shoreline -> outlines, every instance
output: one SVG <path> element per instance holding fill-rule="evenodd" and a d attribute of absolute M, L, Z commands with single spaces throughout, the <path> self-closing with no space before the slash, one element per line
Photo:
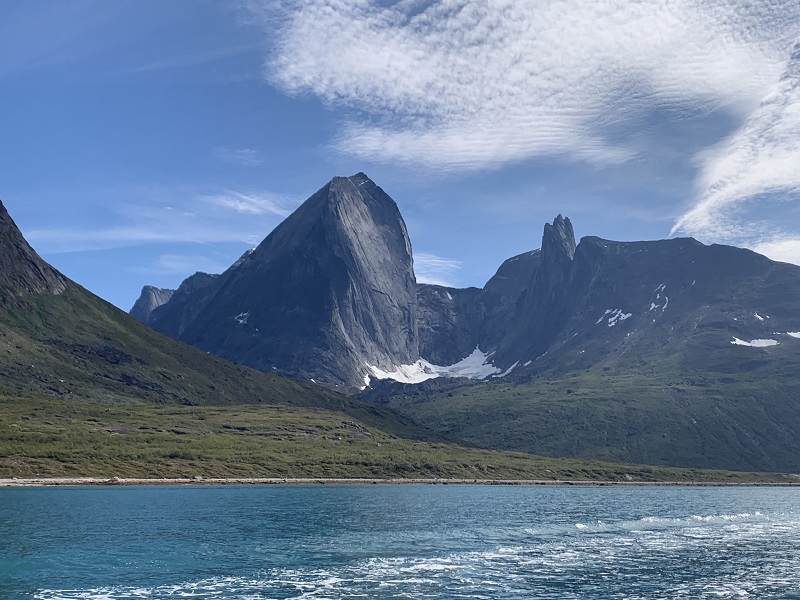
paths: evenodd
<path fill-rule="evenodd" d="M 584 480 L 503 480 L 481 479 L 424 479 L 338 478 L 168 478 L 157 479 L 142 478 L 58 477 L 54 478 L 0 478 L 0 487 L 54 487 L 65 486 L 82 487 L 119 486 L 192 486 L 293 485 L 489 485 L 512 486 L 583 486 L 660 487 L 800 487 L 800 482 L 769 482 L 655 481 L 606 481 Z"/>

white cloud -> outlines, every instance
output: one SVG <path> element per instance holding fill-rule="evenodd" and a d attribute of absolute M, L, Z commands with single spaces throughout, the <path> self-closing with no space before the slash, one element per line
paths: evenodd
<path fill-rule="evenodd" d="M 146 274 L 169 275 L 182 275 L 199 271 L 210 273 L 221 273 L 230 265 L 224 265 L 206 256 L 193 254 L 189 255 L 185 254 L 161 254 L 151 265 L 134 269 L 135 272 Z"/>
<path fill-rule="evenodd" d="M 798 239 L 779 239 L 757 243 L 751 247 L 753 250 L 777 261 L 792 263 L 800 265 L 800 238 Z"/>
<path fill-rule="evenodd" d="M 215 155 L 223 162 L 245 166 L 257 166 L 263 164 L 263 160 L 261 159 L 257 150 L 248 148 L 240 148 L 218 147 L 214 149 Z"/>
<path fill-rule="evenodd" d="M 787 40 L 799 34 L 800 9 L 794 2 L 768 2 L 746 5 L 737 0 L 658 0 L 642 3 L 625 0 L 558 0 L 535 2 L 512 0 L 441 0 L 424 5 L 410 0 L 388 4 L 369 0 L 285 0 L 283 19 L 275 19 L 275 10 L 267 10 L 263 21 L 271 30 L 280 22 L 268 77 L 290 94 L 315 94 L 331 104 L 360 109 L 358 119 L 344 125 L 335 144 L 341 151 L 363 158 L 416 163 L 457 170 L 490 168 L 540 155 L 561 155 L 597 163 L 617 162 L 632 156 L 630 150 L 617 144 L 606 131 L 656 105 L 667 104 L 708 111 L 723 107 L 738 114 L 747 115 L 780 74 L 781 62 L 786 56 Z"/>
<path fill-rule="evenodd" d="M 284 217 L 288 216 L 298 204 L 294 201 L 280 195 L 269 193 L 244 193 L 228 190 L 219 194 L 199 196 L 199 200 L 239 213 L 253 215 L 273 214 Z"/>
<path fill-rule="evenodd" d="M 764 200 L 797 202 L 800 198 L 800 43 L 797 43 L 791 56 L 785 63 L 780 75 L 766 93 L 760 104 L 747 118 L 740 128 L 727 139 L 700 156 L 701 174 L 697 181 L 699 201 L 676 222 L 672 232 L 681 231 L 700 236 L 745 243 L 752 240 L 752 233 L 742 233 L 742 214 L 754 205 L 765 205 Z"/>
<path fill-rule="evenodd" d="M 627 0 L 405 0 L 387 3 L 374 0 L 249 0 L 248 6 L 269 32 L 272 47 L 267 70 L 267 79 L 291 95 L 313 94 L 348 115 L 332 144 L 337 150 L 364 160 L 417 165 L 448 171 L 491 169 L 537 157 L 554 156 L 602 165 L 627 161 L 642 149 L 625 143 L 626 134 L 652 110 L 670 106 L 672 118 L 721 112 L 733 119 L 734 133 L 697 156 L 696 195 L 672 229 L 709 240 L 758 245 L 768 232 L 775 237 L 776 223 L 751 223 L 746 215 L 764 196 L 796 203 L 800 197 L 800 45 L 800 3 L 795 0 L 652 0 L 644 3 Z M 781 231 L 782 236 L 800 235 L 800 231 Z"/>
<path fill-rule="evenodd" d="M 151 244 L 192 243 L 240 243 L 252 246 L 261 241 L 299 203 L 284 196 L 267 192 L 239 192 L 231 190 L 211 194 L 182 189 L 143 187 L 129 190 L 116 190 L 86 193 L 98 196 L 97 203 L 109 211 L 100 222 L 113 224 L 102 226 L 87 226 L 85 220 L 73 227 L 68 224 L 25 230 L 23 235 L 43 254 L 107 249 Z"/>
<path fill-rule="evenodd" d="M 455 281 L 457 273 L 461 267 L 461 261 L 444 258 L 433 254 L 414 252 L 414 266 L 417 282 L 422 283 L 438 285 L 449 287 L 456 287 Z"/>

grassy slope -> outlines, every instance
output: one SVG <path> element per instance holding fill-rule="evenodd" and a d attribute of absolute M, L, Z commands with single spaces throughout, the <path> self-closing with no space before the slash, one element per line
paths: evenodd
<path fill-rule="evenodd" d="M 263 404 L 321 408 L 342 412 L 365 423 L 378 425 L 389 433 L 411 437 L 428 436 L 417 424 L 393 411 L 360 403 L 332 391 L 238 366 L 161 335 L 72 283 L 63 295 L 36 294 L 27 296 L 20 302 L 0 310 L 0 395 L 19 397 L 47 395 L 58 398 L 104 404 L 124 404 L 142 402 L 190 405 L 222 405 Z"/>
<path fill-rule="evenodd" d="M 792 433 L 800 426 L 795 407 L 800 401 L 800 386 L 793 387 L 768 379 L 733 381 L 723 376 L 711 382 L 708 372 L 694 377 L 689 373 L 671 376 L 667 365 L 658 371 L 640 372 L 632 370 L 606 372 L 597 369 L 561 374 L 515 385 L 495 382 L 461 388 L 423 398 L 408 396 L 394 399 L 390 405 L 448 436 L 479 446 L 559 456 L 626 462 L 754 470 L 800 472 L 800 443 Z"/>
<path fill-rule="evenodd" d="M 560 480 L 773 482 L 792 482 L 797 480 L 790 476 L 646 467 L 539 457 L 525 454 L 469 449 L 450 444 L 401 439 L 328 410 L 273 405 L 193 406 L 138 404 L 99 406 L 95 404 L 50 398 L 0 399 L 0 477 L 92 476 L 101 477 L 339 477 L 529 479 Z"/>
<path fill-rule="evenodd" d="M 363 404 L 332 392 L 232 365 L 155 332 L 73 284 L 62 296 L 30 295 L 0 312 L 0 476 L 108 476 L 177 477 L 181 476 L 376 477 L 441 477 L 627 480 L 714 480 L 737 481 L 777 480 L 771 476 L 601 464 L 471 449 L 443 443 L 410 420 L 387 408 Z"/>

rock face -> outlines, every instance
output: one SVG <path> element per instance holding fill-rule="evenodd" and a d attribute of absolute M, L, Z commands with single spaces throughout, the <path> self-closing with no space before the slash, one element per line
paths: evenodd
<path fill-rule="evenodd" d="M 66 289 L 68 281 L 64 276 L 41 259 L 26 241 L 1 202 L 0 203 L 0 304 L 5 304 L 26 293 L 47 293 L 60 294 Z"/>
<path fill-rule="evenodd" d="M 152 312 L 157 308 L 167 303 L 171 298 L 176 290 L 158 288 L 151 286 L 144 286 L 140 296 L 130 311 L 130 315 L 145 323 L 148 323 Z"/>
<path fill-rule="evenodd" d="M 220 356 L 266 371 L 277 371 L 341 386 L 362 387 L 370 366 L 391 371 L 396 365 L 412 363 L 418 359 L 417 310 L 416 288 L 410 242 L 404 222 L 393 200 L 363 173 L 352 177 L 336 178 L 310 197 L 254 250 L 213 281 L 185 282 L 169 302 L 152 313 L 151 323 L 157 329 Z"/>
<path fill-rule="evenodd" d="M 260 244 L 221 275 L 194 274 L 150 318 L 151 326 L 211 353 L 255 368 L 358 390 L 370 379 L 362 397 L 378 403 L 387 403 L 441 433 L 480 446 L 544 454 L 637 463 L 800 472 L 800 267 L 775 262 L 747 250 L 680 239 L 645 242 L 615 242 L 587 236 L 576 245 L 571 222 L 560 215 L 544 228 L 540 248 L 506 260 L 483 288 L 456 289 L 415 283 L 411 250 L 406 228 L 394 202 L 365 175 L 335 179 L 310 198 Z"/>
<path fill-rule="evenodd" d="M 264 241 L 219 276 L 198 273 L 187 279 L 166 303 L 151 310 L 148 322 L 160 331 L 222 357 L 266 371 L 275 371 L 326 384 L 362 388 L 367 378 L 392 377 L 409 383 L 435 376 L 530 378 L 549 364 L 590 366 L 635 355 L 642 361 L 672 354 L 694 354 L 708 366 L 729 360 L 731 341 L 769 339 L 759 328 L 772 321 L 754 319 L 753 314 L 780 315 L 783 333 L 800 332 L 800 268 L 779 264 L 748 251 L 724 246 L 706 246 L 690 239 L 622 243 L 588 237 L 576 245 L 571 220 L 560 215 L 544 227 L 540 248 L 506 260 L 483 288 L 456 289 L 415 283 L 410 240 L 395 202 L 362 173 L 348 178 L 334 178 L 277 227 Z M 783 283 L 782 291 L 770 283 L 775 277 Z M 445 369 L 468 358 L 467 363 L 454 370 Z M 790 346 L 774 339 L 782 352 Z M 693 349 L 711 342 L 712 350 Z"/>

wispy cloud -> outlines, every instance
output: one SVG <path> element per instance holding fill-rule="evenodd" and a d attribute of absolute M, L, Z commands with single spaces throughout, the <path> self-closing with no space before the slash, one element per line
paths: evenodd
<path fill-rule="evenodd" d="M 746 2 L 739 0 L 568 0 L 533 2 L 514 0 L 407 0 L 389 3 L 372 0 L 249 0 L 250 14 L 259 16 L 274 42 L 265 76 L 289 95 L 313 94 L 335 108 L 346 108 L 351 119 L 342 123 L 333 144 L 339 151 L 366 160 L 413 164 L 446 171 L 483 170 L 544 156 L 603 165 L 623 163 L 643 151 L 641 145 L 627 143 L 625 133 L 653 111 L 669 106 L 673 118 L 722 112 L 733 120 L 736 131 L 697 157 L 696 194 L 673 229 L 716 241 L 757 244 L 765 234 L 742 237 L 742 222 L 735 218 L 766 193 L 796 203 L 800 195 L 800 19 L 800 2 L 785 0 Z"/>
<path fill-rule="evenodd" d="M 242 192 L 231 190 L 213 193 L 201 193 L 180 188 L 135 188 L 127 191 L 121 190 L 94 192 L 110 214 L 106 215 L 102 222 L 114 224 L 102 227 L 60 225 L 56 227 L 45 227 L 23 231 L 27 238 L 43 253 L 58 253 L 117 248 L 141 245 L 197 243 L 239 243 L 253 246 L 265 237 L 299 202 L 290 198 L 269 192 Z"/>
<path fill-rule="evenodd" d="M 261 159 L 257 150 L 248 148 L 240 148 L 218 147 L 214 149 L 214 154 L 223 162 L 245 166 L 257 166 L 263 164 L 263 160 Z"/>
<path fill-rule="evenodd" d="M 435 255 L 427 253 L 414 253 L 414 267 L 416 278 L 419 283 L 424 283 L 451 287 L 455 287 L 457 274 L 461 267 L 460 261 L 445 258 Z"/>
<path fill-rule="evenodd" d="M 190 254 L 162 254 L 155 259 L 150 265 L 136 268 L 134 272 L 145 274 L 166 275 L 183 274 L 199 271 L 210 273 L 220 273 L 226 269 L 228 265 L 224 265 L 204 255 Z"/>
<path fill-rule="evenodd" d="M 765 200 L 791 202 L 800 202 L 800 42 L 785 63 L 780 75 L 739 129 L 728 138 L 699 156 L 701 171 L 697 182 L 698 200 L 675 224 L 673 232 L 683 231 L 695 235 L 736 242 L 752 242 L 752 236 L 743 232 L 742 213 Z"/>
<path fill-rule="evenodd" d="M 193 67 L 228 59 L 262 49 L 264 45 L 251 43 L 240 45 L 210 49 L 202 51 L 169 57 L 128 69 L 126 73 L 134 74 Z"/>
<path fill-rule="evenodd" d="M 774 260 L 792 263 L 800 265 L 800 238 L 791 239 L 786 237 L 782 239 L 778 238 L 770 241 L 764 241 L 753 245 L 752 249 Z"/>
<path fill-rule="evenodd" d="M 686 105 L 687 110 L 712 110 L 722 107 L 745 114 L 778 77 L 789 39 L 799 34 L 797 3 L 769 2 L 745 5 L 737 0 L 659 0 L 643 4 L 620 0 L 569 0 L 546 2 L 440 0 L 433 3 L 313 0 L 285 0 L 283 20 L 277 20 L 269 9 L 267 28 L 281 22 L 268 76 L 290 94 L 314 94 L 331 103 L 360 109 L 359 120 L 345 124 L 335 145 L 342 151 L 364 158 L 422 163 L 448 169 L 482 169 L 543 155 L 559 155 L 600 163 L 620 161 L 632 155 L 630 149 L 618 145 L 606 132 L 614 125 L 634 118 L 654 104 Z"/>
<path fill-rule="evenodd" d="M 202 201 L 243 214 L 255 215 L 272 214 L 284 217 L 288 216 L 299 203 L 280 195 L 269 193 L 244 193 L 228 190 L 214 195 L 205 195 L 198 197 Z"/>

